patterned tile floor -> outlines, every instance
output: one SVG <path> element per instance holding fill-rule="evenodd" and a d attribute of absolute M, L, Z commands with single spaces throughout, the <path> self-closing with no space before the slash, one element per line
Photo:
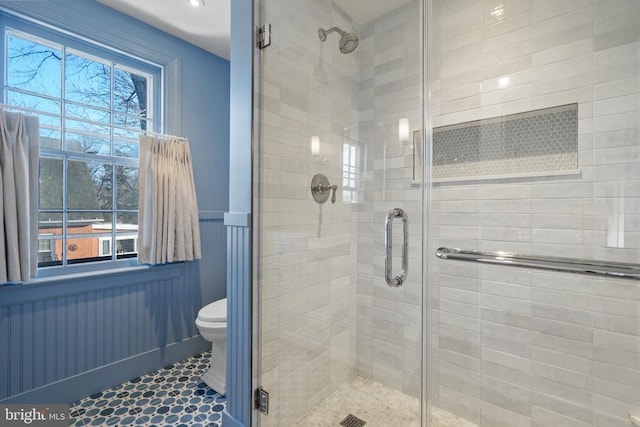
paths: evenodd
<path fill-rule="evenodd" d="M 222 423 L 222 412 L 226 404 L 226 398 L 213 391 L 200 380 L 200 375 L 208 368 L 210 353 L 206 352 L 166 367 L 162 369 L 73 403 L 70 408 L 70 426 L 123 426 L 220 427 Z"/>

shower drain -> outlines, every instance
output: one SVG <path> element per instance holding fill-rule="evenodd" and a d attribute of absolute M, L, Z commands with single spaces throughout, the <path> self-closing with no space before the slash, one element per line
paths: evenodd
<path fill-rule="evenodd" d="M 339 424 L 344 427 L 360 427 L 365 426 L 366 422 L 351 414 L 350 414 L 342 420 Z"/>

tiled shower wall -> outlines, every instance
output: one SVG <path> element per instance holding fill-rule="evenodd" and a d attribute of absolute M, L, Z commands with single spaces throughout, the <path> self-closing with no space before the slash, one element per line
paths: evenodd
<path fill-rule="evenodd" d="M 363 26 L 360 33 L 358 98 L 360 111 L 359 140 L 365 149 L 366 159 L 363 165 L 363 199 L 357 206 L 358 215 L 357 352 L 357 366 L 359 373 L 416 397 L 420 396 L 421 376 L 421 307 L 422 301 L 421 270 L 422 239 L 421 220 L 422 192 L 420 186 L 412 182 L 413 156 L 411 135 L 408 141 L 399 141 L 399 118 L 409 118 L 410 130 L 421 128 L 421 14 L 420 1 L 414 0 Z M 409 224 L 409 269 L 406 283 L 401 288 L 390 288 L 384 281 L 384 226 L 387 213 L 394 208 L 401 208 L 407 212 Z M 399 220 L 394 220 L 394 244 L 393 275 L 399 274 L 401 263 L 400 257 L 401 225 Z"/>
<path fill-rule="evenodd" d="M 640 5 L 637 1 L 547 0 L 434 0 L 433 93 L 434 127 L 578 102 L 578 174 L 570 175 L 435 184 L 433 192 L 433 245 L 493 251 L 501 250 L 529 254 L 638 262 L 640 243 L 640 95 Z M 577 275 L 472 265 L 458 262 L 432 260 L 434 338 L 433 343 L 433 403 L 483 426 L 579 426 L 628 427 L 628 413 L 640 414 L 640 288 L 636 281 L 595 279 Z"/>
<path fill-rule="evenodd" d="M 354 205 L 342 202 L 342 187 L 338 192 L 337 203 L 317 204 L 310 195 L 311 178 L 318 173 L 326 174 L 331 184 L 342 186 L 342 133 L 357 123 L 357 56 L 340 54 L 337 34 L 331 34 L 324 44 L 317 36 L 318 28 L 353 27 L 346 16 L 329 2 L 313 0 L 264 1 L 264 22 L 270 22 L 274 33 L 271 46 L 262 51 L 262 85 L 260 166 L 259 231 L 260 257 L 259 261 L 261 318 L 261 385 L 270 393 L 270 412 L 260 420 L 263 426 L 291 425 L 317 402 L 355 374 L 356 301 L 356 214 Z M 312 135 L 320 138 L 320 152 L 312 156 L 310 144 Z"/>

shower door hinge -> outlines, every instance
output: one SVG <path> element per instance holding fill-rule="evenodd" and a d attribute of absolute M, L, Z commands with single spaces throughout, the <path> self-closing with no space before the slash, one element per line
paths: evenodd
<path fill-rule="evenodd" d="M 256 32 L 256 41 L 258 49 L 263 49 L 271 44 L 271 27 L 270 23 L 257 27 Z"/>
<path fill-rule="evenodd" d="M 255 391 L 255 409 L 259 410 L 260 413 L 267 415 L 269 411 L 269 394 L 265 390 L 261 388 L 257 388 Z"/>

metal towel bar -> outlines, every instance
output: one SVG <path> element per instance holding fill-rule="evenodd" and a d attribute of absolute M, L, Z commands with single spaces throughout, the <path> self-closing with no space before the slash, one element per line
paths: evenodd
<path fill-rule="evenodd" d="M 505 252 L 487 252 L 441 247 L 436 250 L 435 255 L 441 259 L 475 262 L 497 265 L 530 268 L 562 272 L 568 272 L 598 276 L 622 278 L 640 280 L 640 264 L 621 263 L 571 258 L 524 255 Z"/>

